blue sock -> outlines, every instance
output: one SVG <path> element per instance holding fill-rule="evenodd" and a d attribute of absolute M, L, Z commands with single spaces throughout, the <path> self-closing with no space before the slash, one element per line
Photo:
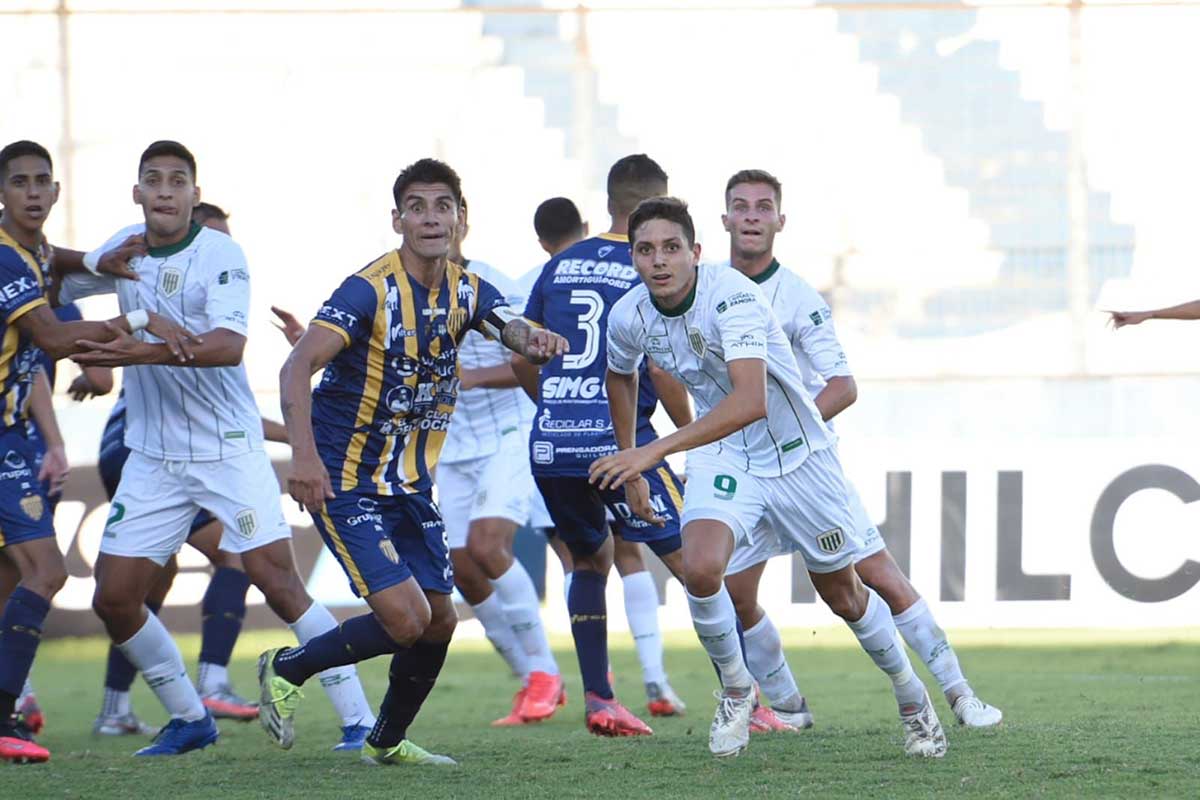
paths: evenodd
<path fill-rule="evenodd" d="M 376 724 L 368 736 L 367 742 L 376 747 L 392 748 L 406 738 L 408 728 L 431 691 L 443 666 L 449 646 L 448 642 L 438 643 L 420 641 L 396 653 L 393 657 L 389 673 L 389 686 L 384 698 Z"/>
<path fill-rule="evenodd" d="M 107 661 L 104 685 L 106 689 L 118 692 L 129 692 L 137 674 L 137 670 L 114 644 L 110 644 Z M 153 603 L 147 602 L 146 606 L 150 613 L 157 614 L 161 607 L 161 603 Z"/>
<path fill-rule="evenodd" d="M 13 712 L 16 699 L 21 693 L 25 681 L 29 674 L 40 639 L 43 623 L 50 608 L 50 602 L 27 588 L 18 586 L 10 596 L 0 617 L 0 721 L 6 723 Z"/>
<path fill-rule="evenodd" d="M 250 580 L 244 571 L 223 567 L 214 572 L 202 601 L 202 638 L 199 662 L 227 666 L 241 629 L 246 612 L 246 594 L 250 585 Z"/>
<path fill-rule="evenodd" d="M 333 667 L 357 663 L 382 654 L 398 652 L 401 648 L 387 633 L 373 614 L 366 614 L 349 620 L 300 646 L 282 650 L 274 659 L 274 668 L 279 675 L 295 685 L 301 685 L 311 676 Z"/>
<path fill-rule="evenodd" d="M 605 699 L 612 699 L 614 695 L 608 679 L 607 622 L 605 590 L 606 577 L 596 572 L 587 570 L 576 570 L 573 574 L 568 600 L 568 607 L 573 635 L 585 691 L 592 692 Z"/>

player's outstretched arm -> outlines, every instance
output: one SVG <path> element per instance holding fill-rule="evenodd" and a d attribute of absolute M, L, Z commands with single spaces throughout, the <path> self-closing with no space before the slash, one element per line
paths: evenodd
<path fill-rule="evenodd" d="M 1110 311 L 1110 323 L 1114 328 L 1118 329 L 1127 325 L 1135 325 L 1151 319 L 1178 320 L 1200 320 L 1200 299 L 1174 306 L 1150 311 L 1136 312 Z"/>
<path fill-rule="evenodd" d="M 661 403 L 677 429 L 681 428 L 693 421 L 693 414 L 687 389 L 682 383 L 653 363 L 648 363 L 648 374 Z"/>
<path fill-rule="evenodd" d="M 162 360 L 110 361 L 108 356 L 94 355 L 89 359 L 76 359 L 82 364 L 90 366 L 122 366 L 132 363 L 194 363 L 195 349 L 204 344 L 204 340 L 154 312 L 138 311 L 106 321 L 59 321 L 48 305 L 44 303 L 21 316 L 15 323 L 22 332 L 30 337 L 39 348 L 56 360 L 94 350 L 120 352 L 128 356 L 136 355 Z M 144 329 L 164 340 L 164 344 L 156 345 L 140 342 L 131 335 L 136 330 Z"/>
<path fill-rule="evenodd" d="M 606 390 L 615 439 L 620 451 L 627 451 L 634 447 L 636 439 L 638 384 L 639 379 L 637 370 L 627 374 L 614 370 L 610 367 L 606 374 Z M 660 527 L 665 524 L 665 520 L 656 513 L 651 503 L 649 486 L 644 477 L 640 474 L 625 481 L 626 500 L 632 511 L 639 517 Z"/>
<path fill-rule="evenodd" d="M 329 363 L 349 342 L 342 334 L 322 325 L 310 325 L 295 346 L 282 367 L 280 374 L 281 408 L 288 438 L 293 448 L 291 472 L 288 478 L 288 492 L 302 507 L 312 511 L 320 511 L 326 499 L 334 498 L 331 480 L 317 452 L 311 418 L 311 376 Z"/>
<path fill-rule="evenodd" d="M 57 495 L 61 493 L 69 474 L 69 465 L 66 457 L 64 443 L 54 410 L 50 385 L 46 373 L 40 369 L 35 377 L 30 399 L 30 411 L 45 445 L 45 452 L 37 478 L 39 482 L 49 482 L 49 495 Z"/>
<path fill-rule="evenodd" d="M 261 419 L 264 438 L 269 441 L 286 444 L 290 441 L 288 437 L 286 426 L 278 422 L 265 418 Z"/>
<path fill-rule="evenodd" d="M 732 387 L 730 392 L 707 414 L 669 435 L 640 447 L 622 451 L 596 460 L 590 467 L 590 481 L 601 489 L 618 488 L 673 453 L 693 449 L 723 438 L 766 416 L 767 404 L 765 361 L 755 358 L 743 358 L 727 362 Z"/>
<path fill-rule="evenodd" d="M 814 402 L 822 416 L 823 420 L 828 421 L 843 411 L 855 402 L 857 398 L 857 387 L 855 379 L 851 376 L 833 376 L 828 378 L 825 387 L 814 397 Z"/>
<path fill-rule="evenodd" d="M 113 367 L 146 364 L 175 365 L 180 363 L 200 368 L 235 366 L 241 363 L 247 337 L 226 328 L 216 328 L 197 337 L 185 332 L 181 343 L 169 341 L 161 344 L 145 342 L 134 337 L 118 323 L 125 318 L 104 323 L 112 337 L 106 341 L 80 338 L 75 344 L 84 351 L 71 356 L 72 360 L 81 365 Z M 156 317 L 160 326 L 176 326 L 164 317 Z M 166 339 L 152 324 L 145 329 L 155 335 Z"/>

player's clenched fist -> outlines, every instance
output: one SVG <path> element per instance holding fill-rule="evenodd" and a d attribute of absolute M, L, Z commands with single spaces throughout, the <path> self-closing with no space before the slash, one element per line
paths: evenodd
<path fill-rule="evenodd" d="M 318 458 L 296 457 L 293 461 L 291 471 L 287 481 L 289 494 L 305 510 L 316 512 L 322 508 L 326 499 L 331 499 L 335 497 L 327 470 Z"/>
<path fill-rule="evenodd" d="M 544 329 L 534 329 L 530 333 L 524 355 L 532 363 L 540 365 L 569 352 L 569 342 L 560 335 Z"/>

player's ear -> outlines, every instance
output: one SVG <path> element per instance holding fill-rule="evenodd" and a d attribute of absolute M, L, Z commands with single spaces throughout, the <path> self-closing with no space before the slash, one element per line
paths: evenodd
<path fill-rule="evenodd" d="M 701 252 L 701 245 L 698 241 L 693 244 L 692 249 L 694 260 L 694 266 L 700 262 Z"/>
<path fill-rule="evenodd" d="M 200 203 L 201 193 L 200 187 L 196 186 L 193 189 L 193 208 Z"/>
<path fill-rule="evenodd" d="M 786 222 L 786 215 L 780 212 L 778 216 L 779 220 L 779 230 L 783 230 L 785 226 Z"/>
<path fill-rule="evenodd" d="M 402 234 L 401 219 L 401 212 L 397 209 L 392 209 L 391 213 L 392 221 L 392 227 L 395 233 Z"/>
<path fill-rule="evenodd" d="M 54 181 L 53 185 L 51 205 L 54 205 L 59 200 L 61 187 L 59 181 Z"/>
<path fill-rule="evenodd" d="M 134 184 L 132 191 L 132 199 L 135 205 L 141 205 L 143 201 L 142 193 L 140 188 L 140 184 Z"/>
<path fill-rule="evenodd" d="M 728 215 L 722 212 L 721 218 L 722 224 L 725 231 L 732 233 L 729 221 Z"/>

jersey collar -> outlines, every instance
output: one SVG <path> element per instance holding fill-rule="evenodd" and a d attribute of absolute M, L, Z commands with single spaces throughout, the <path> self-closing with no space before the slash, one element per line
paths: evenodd
<path fill-rule="evenodd" d="M 154 258 L 164 258 L 181 252 L 188 247 L 202 230 L 202 226 L 193 222 L 190 227 L 186 236 L 179 242 L 173 244 L 160 247 L 149 247 L 147 250 L 147 256 Z"/>
<path fill-rule="evenodd" d="M 598 234 L 597 238 L 608 241 L 624 243 L 629 243 L 628 235 L 606 232 Z"/>
<path fill-rule="evenodd" d="M 653 295 L 649 295 L 651 301 L 656 310 L 665 317 L 678 317 L 684 315 L 693 306 L 699 279 L 698 266 L 695 271 L 695 277 L 692 288 L 681 302 L 673 308 L 664 308 L 654 299 Z"/>
<path fill-rule="evenodd" d="M 778 260 L 773 258 L 773 259 L 764 271 L 756 275 L 748 277 L 757 284 L 761 284 L 767 281 L 777 272 L 781 265 Z"/>

